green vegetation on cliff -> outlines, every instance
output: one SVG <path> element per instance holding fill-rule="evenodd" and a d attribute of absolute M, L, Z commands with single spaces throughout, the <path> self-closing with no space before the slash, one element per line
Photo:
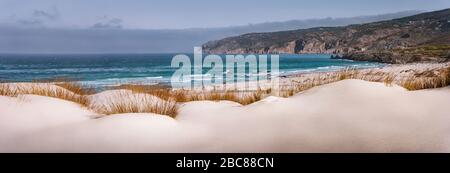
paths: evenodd
<path fill-rule="evenodd" d="M 277 32 L 263 33 L 252 33 L 239 36 L 226 38 L 221 40 L 211 41 L 203 45 L 203 50 L 209 53 L 286 53 L 292 54 L 311 53 L 324 53 L 337 55 L 336 58 L 342 58 L 356 60 L 373 61 L 389 63 L 405 63 L 427 61 L 435 62 L 448 61 L 450 48 L 450 9 L 440 10 L 392 20 L 356 25 L 351 25 L 343 27 L 324 27 Z"/>

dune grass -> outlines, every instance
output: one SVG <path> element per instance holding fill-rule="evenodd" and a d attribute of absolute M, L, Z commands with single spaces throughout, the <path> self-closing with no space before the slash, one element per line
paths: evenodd
<path fill-rule="evenodd" d="M 56 98 L 73 102 L 78 104 L 84 107 L 88 107 L 90 102 L 89 98 L 86 96 L 92 92 L 92 90 L 87 88 L 83 86 L 77 82 L 62 81 L 58 83 L 54 83 L 49 81 L 42 81 L 40 82 L 36 82 L 16 84 L 6 83 L 0 83 L 0 95 L 13 97 L 17 97 L 19 95 L 36 95 Z"/>
<path fill-rule="evenodd" d="M 204 100 L 217 101 L 231 101 L 239 103 L 243 105 L 248 105 L 253 103 L 259 101 L 269 94 L 270 92 L 269 90 L 265 90 L 259 89 L 255 91 L 249 91 L 227 90 L 223 90 L 225 91 L 219 90 L 203 91 L 190 93 L 190 98 L 188 95 L 188 101 L 200 101 Z"/>
<path fill-rule="evenodd" d="M 0 95 L 3 96 L 16 97 L 18 95 L 18 91 L 15 87 L 10 84 L 6 83 L 0 83 Z"/>
<path fill-rule="evenodd" d="M 158 99 L 150 99 L 149 95 L 145 97 L 131 93 L 123 94 L 116 98 L 120 98 L 104 104 L 99 107 L 92 107 L 92 101 L 89 96 L 95 92 L 91 87 L 86 87 L 77 82 L 65 80 L 61 81 L 59 78 L 58 81 L 54 80 L 48 81 L 41 81 L 33 83 L 16 84 L 2 83 L 0 85 L 0 95 L 5 96 L 15 97 L 26 94 L 43 96 L 56 98 L 73 102 L 100 114 L 108 115 L 124 113 L 153 113 L 175 117 L 178 112 L 178 103 L 171 98 L 163 96 L 165 92 L 161 90 L 151 90 L 151 94 L 165 98 L 164 100 Z M 139 88 L 132 88 L 136 90 Z"/>
<path fill-rule="evenodd" d="M 121 98 L 121 100 L 112 99 L 109 103 L 105 103 L 99 108 L 93 108 L 98 112 L 107 115 L 117 114 L 124 113 L 152 113 L 170 116 L 170 117 L 175 118 L 178 113 L 179 107 L 178 101 L 173 97 L 173 94 L 170 88 L 166 86 L 156 85 L 134 85 L 129 84 L 125 85 L 121 85 L 112 89 L 119 89 L 128 90 L 132 92 L 119 93 L 117 98 Z"/>
<path fill-rule="evenodd" d="M 79 83 L 75 82 L 68 81 L 66 82 L 55 83 L 55 85 L 70 91 L 76 94 L 81 95 L 91 95 L 95 93 L 95 89 L 92 87 L 88 87 L 84 86 Z"/>
<path fill-rule="evenodd" d="M 351 68 L 348 68 L 343 70 L 335 72 L 323 73 L 306 79 L 302 81 L 292 81 L 291 85 L 282 86 L 281 88 L 280 95 L 278 96 L 285 97 L 290 97 L 300 92 L 310 89 L 314 87 L 331 83 L 343 80 L 350 79 L 354 79 L 358 78 L 359 74 L 359 71 L 355 69 Z"/>
<path fill-rule="evenodd" d="M 177 102 L 173 100 L 164 100 L 148 94 L 128 92 L 120 92 L 116 97 L 111 99 L 107 102 L 101 104 L 103 105 L 96 107 L 91 108 L 99 113 L 106 115 L 120 114 L 127 113 L 152 113 L 169 116 L 175 118 L 178 113 L 179 106 Z"/>
<path fill-rule="evenodd" d="M 18 88 L 18 92 L 21 94 L 26 94 L 44 96 L 56 98 L 73 102 L 85 107 L 88 107 L 90 102 L 89 98 L 85 95 L 80 93 L 84 93 L 83 89 L 79 88 L 79 84 L 73 83 L 65 83 L 64 86 L 68 88 L 78 88 L 78 93 L 72 92 L 72 91 L 62 87 L 55 87 L 55 85 L 49 84 L 33 84 L 29 86 L 22 86 Z"/>
<path fill-rule="evenodd" d="M 410 77 L 408 78 L 401 83 L 401 87 L 402 86 L 409 90 L 418 90 L 434 88 L 438 88 L 445 87 L 450 85 L 450 67 L 447 68 L 439 70 L 427 71 L 414 75 L 416 76 Z"/>
<path fill-rule="evenodd" d="M 122 89 L 130 90 L 136 93 L 142 93 L 152 95 L 160 98 L 167 101 L 175 101 L 179 103 L 189 102 L 194 101 L 202 101 L 206 100 L 213 101 L 224 101 L 224 100 L 237 102 L 243 105 L 247 105 L 255 102 L 260 100 L 269 93 L 268 90 L 259 89 L 255 91 L 248 91 L 226 90 L 201 90 L 199 91 L 195 90 L 177 89 L 173 90 L 169 88 L 160 87 L 156 86 L 130 85 L 122 86 Z"/>
<path fill-rule="evenodd" d="M 164 100 L 169 100 L 173 99 L 173 95 L 171 90 L 172 89 L 166 86 L 156 85 L 136 85 L 126 84 L 128 85 L 123 85 L 113 88 L 116 89 L 122 89 L 129 90 L 135 93 L 140 93 L 149 94 L 160 98 Z"/>
<path fill-rule="evenodd" d="M 335 72 L 331 72 L 325 73 L 315 76 L 310 77 L 302 81 L 293 81 L 291 85 L 286 86 L 282 86 L 280 94 L 281 97 L 289 97 L 294 95 L 298 93 L 309 89 L 314 87 L 339 81 L 349 79 L 356 79 L 368 81 L 373 82 L 379 82 L 383 83 L 387 86 L 392 86 L 396 84 L 405 88 L 410 91 L 415 90 L 438 88 L 445 87 L 450 85 L 450 67 L 446 67 L 448 68 L 430 70 L 415 74 L 407 78 L 402 78 L 397 76 L 397 74 L 372 70 L 362 72 L 362 71 L 350 68 Z"/>

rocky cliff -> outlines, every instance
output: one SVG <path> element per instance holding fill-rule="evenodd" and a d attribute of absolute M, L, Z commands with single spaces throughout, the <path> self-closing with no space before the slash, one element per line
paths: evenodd
<path fill-rule="evenodd" d="M 293 54 L 318 53 L 335 54 L 334 58 L 342 58 L 356 60 L 372 61 L 390 63 L 404 63 L 424 61 L 449 61 L 450 57 L 450 9 L 425 13 L 408 17 L 386 21 L 341 27 L 324 27 L 277 32 L 265 33 L 253 33 L 209 42 L 203 45 L 203 50 L 207 53 L 221 54 L 224 53 L 234 54 L 255 53 L 261 54 L 270 53 L 284 53 Z"/>

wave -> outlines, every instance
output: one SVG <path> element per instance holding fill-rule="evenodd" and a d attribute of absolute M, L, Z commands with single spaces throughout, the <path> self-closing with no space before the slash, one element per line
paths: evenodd
<path fill-rule="evenodd" d="M 100 73 L 98 72 L 108 73 L 117 72 L 115 73 L 126 72 L 144 73 L 153 72 L 165 72 L 172 71 L 169 69 L 161 68 L 157 68 L 151 67 L 153 68 L 55 68 L 39 69 L 35 68 L 27 69 L 0 69 L 0 72 L 9 73 L 62 73 Z"/>
<path fill-rule="evenodd" d="M 91 62 L 103 62 L 103 60 L 90 62 L 83 59 L 72 60 L 73 64 L 69 61 L 61 63 L 52 59 L 45 58 L 34 63 L 17 61 L 6 61 L 6 63 L 0 63 L 0 79 L 19 81 L 31 81 L 37 79 L 47 79 L 55 77 L 65 77 L 75 79 L 81 79 L 83 83 L 97 87 L 108 86 L 115 86 L 123 84 L 144 84 L 149 85 L 167 82 L 170 82 L 171 76 L 176 69 L 171 67 L 169 62 L 163 61 L 155 61 L 147 59 L 139 59 L 135 61 L 124 61 L 125 59 L 110 59 L 107 64 L 93 63 Z M 287 75 L 295 73 L 311 73 L 318 72 L 335 71 L 347 68 L 373 68 L 383 66 L 379 64 L 370 62 L 360 62 L 348 60 L 328 60 L 329 55 L 310 55 L 306 56 L 298 55 L 286 55 L 286 57 L 280 57 L 280 71 L 276 73 L 239 74 L 233 73 L 239 80 L 245 78 L 255 79 L 251 77 L 269 76 L 273 77 L 283 75 Z M 205 80 L 211 80 L 211 74 L 190 74 L 189 78 L 196 81 Z M 224 69 L 223 73 L 215 78 L 226 80 L 225 75 L 231 75 L 231 70 Z"/>
<path fill-rule="evenodd" d="M 105 79 L 93 80 L 81 81 L 82 84 L 90 86 L 102 87 L 113 86 L 119 86 L 125 84 L 130 84 L 149 85 L 155 85 L 164 82 L 166 82 L 170 79 L 166 79 L 162 76 L 156 76 L 154 77 L 142 77 L 122 78 L 109 78 Z"/>

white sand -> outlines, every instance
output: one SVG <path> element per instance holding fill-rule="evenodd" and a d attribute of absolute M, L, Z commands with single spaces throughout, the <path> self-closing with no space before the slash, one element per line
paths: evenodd
<path fill-rule="evenodd" d="M 28 95 L 14 98 L 0 96 L 0 152 L 450 152 L 450 88 L 445 88 L 410 92 L 398 86 L 388 87 L 381 83 L 375 83 L 356 80 L 345 80 L 311 89 L 290 98 L 269 97 L 259 102 L 246 106 L 231 102 L 211 102 L 207 101 L 186 103 L 181 108 L 180 113 L 176 119 L 154 114 L 123 114 L 94 119 L 97 115 L 73 103 L 52 98 Z"/>

